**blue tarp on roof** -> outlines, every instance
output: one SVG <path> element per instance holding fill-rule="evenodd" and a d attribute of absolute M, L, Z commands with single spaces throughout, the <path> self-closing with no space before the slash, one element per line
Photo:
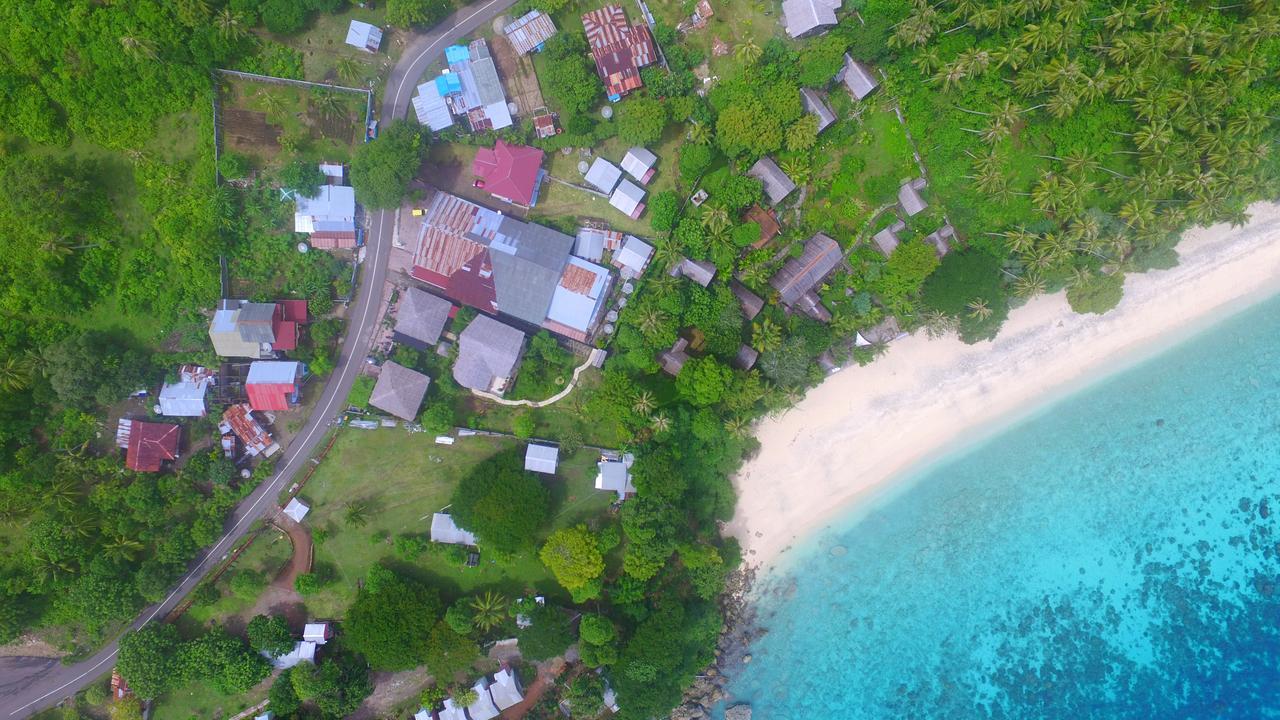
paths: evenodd
<path fill-rule="evenodd" d="M 463 91 L 460 77 L 456 74 L 452 73 L 448 73 L 437 77 L 435 81 L 437 90 L 441 96 L 445 96 Z"/>
<path fill-rule="evenodd" d="M 454 45 L 446 48 L 445 53 L 447 62 L 452 65 L 457 62 L 470 60 L 470 52 L 466 46 Z"/>

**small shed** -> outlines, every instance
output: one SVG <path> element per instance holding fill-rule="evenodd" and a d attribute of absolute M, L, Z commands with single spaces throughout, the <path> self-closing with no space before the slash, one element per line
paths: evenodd
<path fill-rule="evenodd" d="M 776 205 L 784 199 L 797 188 L 796 184 L 784 173 L 772 158 L 762 157 L 748 170 L 747 175 L 760 180 L 763 184 L 764 194 L 770 205 Z"/>
<path fill-rule="evenodd" d="M 645 205 L 644 200 L 647 192 L 628 180 L 623 179 L 618 184 L 609 201 L 612 206 L 633 219 L 638 219 L 643 212 Z"/>
<path fill-rule="evenodd" d="M 906 224 L 899 219 L 892 224 L 875 233 L 872 239 L 877 248 L 886 256 L 891 255 L 894 250 L 900 243 L 898 233 L 906 229 Z"/>
<path fill-rule="evenodd" d="M 658 159 L 656 155 L 644 147 L 634 147 L 628 150 L 621 163 L 623 169 L 642 185 L 647 185 L 655 173 L 655 166 Z"/>
<path fill-rule="evenodd" d="M 674 377 L 679 375 L 685 363 L 689 360 L 689 356 L 686 351 L 689 342 L 684 338 L 678 338 L 671 348 L 663 352 L 659 355 L 658 360 L 662 371 Z"/>
<path fill-rule="evenodd" d="M 305 516 L 309 513 L 310 507 L 294 497 L 286 505 L 283 510 L 284 514 L 295 522 L 301 523 Z"/>
<path fill-rule="evenodd" d="M 453 305 L 450 301 L 415 287 L 410 287 L 403 292 L 396 314 L 396 319 L 392 339 L 397 342 L 419 350 L 424 350 L 438 342 L 453 309 Z"/>
<path fill-rule="evenodd" d="M 489 680 L 481 676 L 472 687 L 477 699 L 466 708 L 466 713 L 470 720 L 492 720 L 500 715 L 500 710 L 494 703 L 489 691 Z"/>
<path fill-rule="evenodd" d="M 304 624 L 303 641 L 313 642 L 319 645 L 324 645 L 333 635 L 330 623 L 308 623 Z"/>
<path fill-rule="evenodd" d="M 578 257 L 595 262 L 600 262 L 605 250 L 614 251 L 618 250 L 623 244 L 623 232 L 590 227 L 580 227 L 576 235 L 573 254 Z"/>
<path fill-rule="evenodd" d="M 621 270 L 624 277 L 636 277 L 642 274 L 652 257 L 654 250 L 653 246 L 631 235 L 627 235 L 624 244 L 613 256 L 613 264 Z"/>
<path fill-rule="evenodd" d="M 955 229 L 949 222 L 937 230 L 924 238 L 924 241 L 934 246 L 937 254 L 940 258 L 945 256 L 951 250 L 951 243 L 955 238 Z"/>
<path fill-rule="evenodd" d="M 615 165 L 598 155 L 594 160 L 585 176 L 586 182 L 605 194 L 612 193 L 622 175 L 622 171 Z"/>
<path fill-rule="evenodd" d="M 295 644 L 295 648 L 288 653 L 280 656 L 273 659 L 272 663 L 278 669 L 287 669 L 295 666 L 303 662 L 314 662 L 317 644 L 313 642 L 301 641 Z"/>
<path fill-rule="evenodd" d="M 540 10 L 532 10 L 504 27 L 503 32 L 517 54 L 522 55 L 542 50 L 546 41 L 556 32 L 556 28 L 550 17 Z"/>
<path fill-rule="evenodd" d="M 371 24 L 357 20 L 351 20 L 345 42 L 346 44 L 370 53 L 375 53 L 379 50 L 382 39 L 382 31 L 377 27 Z"/>
<path fill-rule="evenodd" d="M 754 319 L 761 311 L 764 305 L 764 300 L 750 290 L 744 285 L 736 280 L 730 281 L 730 288 L 739 302 L 745 318 L 749 321 Z"/>
<path fill-rule="evenodd" d="M 628 452 L 619 459 L 602 459 L 598 464 L 598 475 L 595 482 L 596 489 L 616 492 L 619 500 L 623 500 L 629 495 L 635 493 L 635 488 L 632 482 L 630 468 L 634 462 L 634 456 Z"/>
<path fill-rule="evenodd" d="M 744 371 L 749 370 L 754 366 L 759 356 L 759 352 L 748 345 L 742 344 L 733 362 L 734 367 Z"/>
<path fill-rule="evenodd" d="M 382 367 L 368 404 L 409 422 L 415 420 L 430 383 L 429 376 L 391 361 L 387 361 Z"/>
<path fill-rule="evenodd" d="M 303 372 L 302 364 L 295 361 L 256 361 L 251 363 L 245 382 L 245 387 L 252 410 L 260 411 L 287 411 L 298 402 Z"/>
<path fill-rule="evenodd" d="M 923 178 L 917 178 L 901 185 L 898 194 L 899 204 L 908 217 L 914 216 L 926 209 L 928 205 L 919 191 L 927 187 L 927 181 Z"/>
<path fill-rule="evenodd" d="M 474 534 L 457 526 L 449 514 L 441 513 L 434 513 L 432 517 L 430 536 L 432 542 L 470 546 L 476 546 L 476 539 Z"/>
<path fill-rule="evenodd" d="M 527 446 L 524 467 L 528 471 L 551 475 L 555 474 L 558 463 L 558 446 L 531 443 Z"/>
<path fill-rule="evenodd" d="M 862 100 L 877 88 L 879 83 L 871 69 L 854 59 L 846 52 L 844 68 L 841 73 L 841 79 L 855 99 Z"/>
<path fill-rule="evenodd" d="M 820 133 L 836 121 L 836 116 L 824 100 L 818 91 L 810 88 L 802 88 L 800 92 L 805 111 L 814 116 L 818 120 L 817 132 Z"/>
<path fill-rule="evenodd" d="M 158 399 L 161 415 L 184 417 L 200 417 L 206 414 L 205 398 L 209 385 L 216 383 L 216 373 L 212 370 L 194 365 L 184 365 L 179 368 L 177 383 L 163 383 Z"/>

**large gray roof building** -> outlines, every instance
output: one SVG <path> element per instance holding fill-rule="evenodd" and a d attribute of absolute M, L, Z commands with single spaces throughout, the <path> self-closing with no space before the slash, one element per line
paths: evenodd
<path fill-rule="evenodd" d="M 382 367 L 369 400 L 370 405 L 409 421 L 415 420 L 430 383 L 430 378 L 426 375 L 393 362 L 388 361 Z"/>
<path fill-rule="evenodd" d="M 816 233 L 805 245 L 801 258 L 790 258 L 769 282 L 779 293 L 781 301 L 787 305 L 794 305 L 817 286 L 840 262 L 843 254 L 837 242 L 823 233 Z"/>
<path fill-rule="evenodd" d="M 525 335 L 518 330 L 484 315 L 478 315 L 460 335 L 458 344 L 459 350 L 452 372 L 454 379 L 461 385 L 470 389 L 501 394 L 512 376 L 523 349 Z"/>
<path fill-rule="evenodd" d="M 842 5 L 841 0 L 784 0 L 782 9 L 785 30 L 790 37 L 796 38 L 819 33 L 837 24 L 836 12 Z"/>
<path fill-rule="evenodd" d="M 422 350 L 437 343 L 449 318 L 453 306 L 450 301 L 419 289 L 413 287 L 406 289 L 397 311 L 393 337 L 394 341 Z"/>
<path fill-rule="evenodd" d="M 780 168 L 770 157 L 762 157 L 748 170 L 747 175 L 762 181 L 765 196 L 771 205 L 776 205 L 796 189 L 796 185 Z"/>

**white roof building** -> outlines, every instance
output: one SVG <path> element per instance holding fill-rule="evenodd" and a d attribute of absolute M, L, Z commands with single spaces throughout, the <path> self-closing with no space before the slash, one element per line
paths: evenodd
<path fill-rule="evenodd" d="M 488 690 L 489 686 L 488 680 L 482 676 L 472 687 L 477 696 L 477 700 L 466 708 L 466 712 L 471 720 L 491 720 L 497 717 L 501 712 L 494 702 Z"/>
<path fill-rule="evenodd" d="M 216 381 L 213 371 L 195 365 L 183 365 L 179 371 L 179 381 L 173 384 L 163 383 L 158 399 L 161 415 L 184 417 L 200 417 L 206 415 L 205 397 L 208 387 Z"/>
<path fill-rule="evenodd" d="M 473 546 L 477 544 L 474 534 L 457 526 L 449 514 L 441 513 L 433 513 L 430 533 L 431 541 L 440 543 Z"/>
<path fill-rule="evenodd" d="M 625 499 L 628 494 L 633 494 L 636 490 L 633 484 L 629 470 L 634 462 L 634 456 L 628 452 L 619 460 L 603 460 L 598 463 L 598 475 L 595 482 L 596 489 L 616 492 L 621 500 Z"/>
<path fill-rule="evenodd" d="M 623 245 L 613 256 L 612 263 L 621 270 L 624 277 L 636 277 L 642 274 L 650 260 L 654 251 L 653 246 L 633 236 L 628 235 Z"/>
<path fill-rule="evenodd" d="M 647 185 L 655 173 L 655 166 L 658 159 L 656 155 L 644 147 L 634 147 L 628 150 L 621 163 L 623 169 L 642 185 Z"/>
<path fill-rule="evenodd" d="M 622 175 L 622 171 L 615 165 L 601 157 L 597 156 L 584 177 L 587 182 L 602 192 L 608 194 L 613 191 Z"/>
<path fill-rule="evenodd" d="M 345 180 L 345 166 L 340 163 L 330 163 L 320 162 L 319 169 L 326 178 L 337 185 L 342 185 Z"/>
<path fill-rule="evenodd" d="M 554 474 L 557 468 L 559 447 L 532 443 L 527 445 L 524 470 L 546 474 Z"/>
<path fill-rule="evenodd" d="M 457 707 L 453 702 L 452 698 L 446 698 L 443 703 L 443 708 L 438 714 L 439 720 L 473 720 L 467 717 L 466 708 Z"/>
<path fill-rule="evenodd" d="M 424 707 L 417 711 L 414 715 L 414 720 L 433 720 L 433 713 Z"/>
<path fill-rule="evenodd" d="M 443 130 L 453 125 L 453 117 L 445 100 L 441 95 L 435 82 L 431 81 L 418 85 L 418 94 L 411 100 L 420 124 L 427 125 L 433 132 Z"/>
<path fill-rule="evenodd" d="M 314 233 L 318 231 L 355 231 L 355 204 L 354 189 L 348 186 L 322 185 L 315 197 L 310 198 L 300 195 L 296 195 L 295 232 L 304 233 Z"/>
<path fill-rule="evenodd" d="M 309 642 L 313 642 L 318 645 L 322 645 L 326 644 L 331 635 L 328 623 L 308 623 L 304 625 L 303 640 Z"/>
<path fill-rule="evenodd" d="M 782 9 L 785 30 L 790 37 L 796 38 L 819 33 L 837 24 L 836 12 L 842 5 L 841 0 L 784 0 Z"/>
<path fill-rule="evenodd" d="M 300 523 L 310 510 L 309 506 L 303 503 L 294 496 L 287 504 L 283 510 L 284 514 L 296 522 Z"/>
<path fill-rule="evenodd" d="M 346 44 L 374 54 L 379 50 L 382 38 L 382 31 L 376 26 L 357 20 L 352 20 L 345 40 Z"/>
<path fill-rule="evenodd" d="M 489 687 L 490 694 L 495 705 L 502 711 L 519 703 L 524 699 L 518 676 L 510 667 L 505 667 L 494 675 L 493 683 Z"/>
<path fill-rule="evenodd" d="M 568 256 L 564 273 L 554 289 L 543 326 L 554 332 L 579 339 L 585 338 L 594 326 L 603 308 L 611 278 L 610 274 L 606 269 L 575 256 Z"/>
<path fill-rule="evenodd" d="M 605 250 L 614 251 L 621 247 L 623 240 L 623 234 L 618 231 L 586 227 L 580 227 L 576 236 L 573 254 L 584 259 L 596 262 L 600 261 Z"/>
<path fill-rule="evenodd" d="M 633 219 L 638 219 L 645 207 L 644 201 L 646 194 L 644 190 L 628 180 L 623 179 L 618 185 L 609 200 L 612 206 Z"/>

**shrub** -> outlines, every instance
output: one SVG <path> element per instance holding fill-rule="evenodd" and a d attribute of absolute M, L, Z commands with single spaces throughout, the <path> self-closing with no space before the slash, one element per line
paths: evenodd
<path fill-rule="evenodd" d="M 297 576 L 295 580 L 295 590 L 304 597 L 315 593 L 320 589 L 321 585 L 317 576 L 311 573 L 305 573 Z"/>
<path fill-rule="evenodd" d="M 1088 313 L 1102 314 L 1117 306 L 1122 299 L 1124 276 L 1120 272 L 1109 275 L 1096 275 L 1086 282 L 1074 285 L 1067 290 L 1067 299 L 1073 311 L 1083 314 Z"/>
<path fill-rule="evenodd" d="M 254 600 L 266 586 L 266 580 L 261 574 L 251 570 L 240 570 L 233 575 L 230 584 L 230 589 L 235 596 L 244 600 Z"/>

